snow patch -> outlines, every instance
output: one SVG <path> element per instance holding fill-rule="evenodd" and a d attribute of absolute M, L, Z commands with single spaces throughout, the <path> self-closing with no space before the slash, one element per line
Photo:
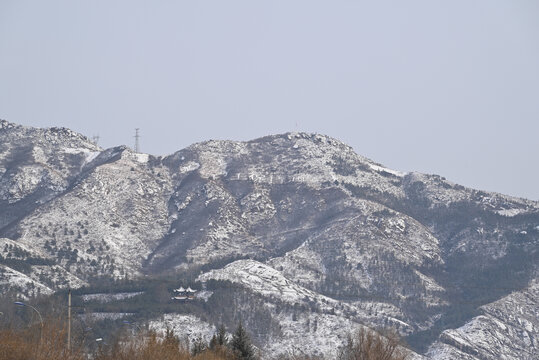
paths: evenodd
<path fill-rule="evenodd" d="M 133 155 L 136 161 L 143 164 L 148 162 L 149 160 L 149 154 L 139 153 L 134 153 Z"/>
<path fill-rule="evenodd" d="M 97 312 L 93 312 L 95 313 L 81 314 L 78 316 L 82 319 L 81 320 L 86 322 L 89 320 L 95 321 L 102 320 L 116 320 L 127 317 L 135 315 L 134 313 L 115 313 Z"/>
<path fill-rule="evenodd" d="M 199 167 L 200 169 L 200 164 L 196 162 L 192 161 L 191 161 L 180 167 L 179 169 L 180 173 L 185 173 L 193 171 L 198 169 Z"/>
<path fill-rule="evenodd" d="M 80 298 L 84 301 L 82 302 L 97 301 L 103 303 L 131 298 L 140 295 L 145 292 L 124 292 L 122 293 L 117 293 L 111 294 L 103 293 L 89 294 L 81 295 Z"/>
<path fill-rule="evenodd" d="M 83 165 L 91 162 L 102 152 L 96 151 L 87 152 L 86 157 L 86 158 Z"/>
<path fill-rule="evenodd" d="M 524 209 L 504 209 L 495 211 L 497 214 L 507 217 L 513 217 L 520 214 L 524 213 L 527 211 Z"/>
<path fill-rule="evenodd" d="M 381 166 L 370 163 L 367 163 L 368 166 L 373 170 L 379 172 L 384 172 L 389 173 L 398 177 L 402 177 L 407 174 L 406 173 L 394 170 Z"/>
<path fill-rule="evenodd" d="M 82 148 L 74 148 L 62 147 L 62 150 L 64 153 L 73 154 L 89 153 L 92 152 L 88 149 Z"/>

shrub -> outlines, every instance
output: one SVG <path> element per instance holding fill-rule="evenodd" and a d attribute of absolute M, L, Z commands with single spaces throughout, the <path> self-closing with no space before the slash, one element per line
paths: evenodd
<path fill-rule="evenodd" d="M 341 350 L 338 357 L 339 360 L 403 360 L 408 359 L 409 351 L 404 348 L 399 336 L 395 331 L 388 331 L 383 335 L 370 329 L 362 328 L 354 334 L 349 336 L 347 344 Z"/>

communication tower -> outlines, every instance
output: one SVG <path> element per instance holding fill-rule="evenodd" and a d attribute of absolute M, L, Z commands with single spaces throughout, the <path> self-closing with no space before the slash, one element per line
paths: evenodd
<path fill-rule="evenodd" d="M 139 151 L 139 137 L 140 139 L 139 132 L 139 128 L 135 128 L 135 144 L 134 151 L 138 153 Z"/>

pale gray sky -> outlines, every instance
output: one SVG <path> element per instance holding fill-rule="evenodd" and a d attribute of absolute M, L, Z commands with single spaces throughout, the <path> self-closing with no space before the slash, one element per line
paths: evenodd
<path fill-rule="evenodd" d="M 167 154 L 208 138 L 246 140 L 269 134 L 296 131 L 325 133 L 352 145 L 357 152 L 396 170 L 436 173 L 464 185 L 539 200 L 539 1 L 497 0 L 405 1 L 313 1 L 198 0 L 184 1 L 41 1 L 1 0 L 0 5 L 0 118 L 29 126 L 66 126 L 90 136 L 99 133 L 104 148 L 121 144 L 133 145 L 134 127 L 141 127 L 141 150 L 154 154 Z"/>

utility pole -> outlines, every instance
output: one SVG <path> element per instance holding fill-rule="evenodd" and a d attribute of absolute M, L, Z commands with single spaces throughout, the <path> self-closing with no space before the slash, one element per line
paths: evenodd
<path fill-rule="evenodd" d="M 71 291 L 69 288 L 68 295 L 68 320 L 67 339 L 67 347 L 69 353 L 71 346 Z"/>
<path fill-rule="evenodd" d="M 134 151 L 138 153 L 139 151 L 139 137 L 140 139 L 139 132 L 139 128 L 135 128 L 135 146 Z"/>

